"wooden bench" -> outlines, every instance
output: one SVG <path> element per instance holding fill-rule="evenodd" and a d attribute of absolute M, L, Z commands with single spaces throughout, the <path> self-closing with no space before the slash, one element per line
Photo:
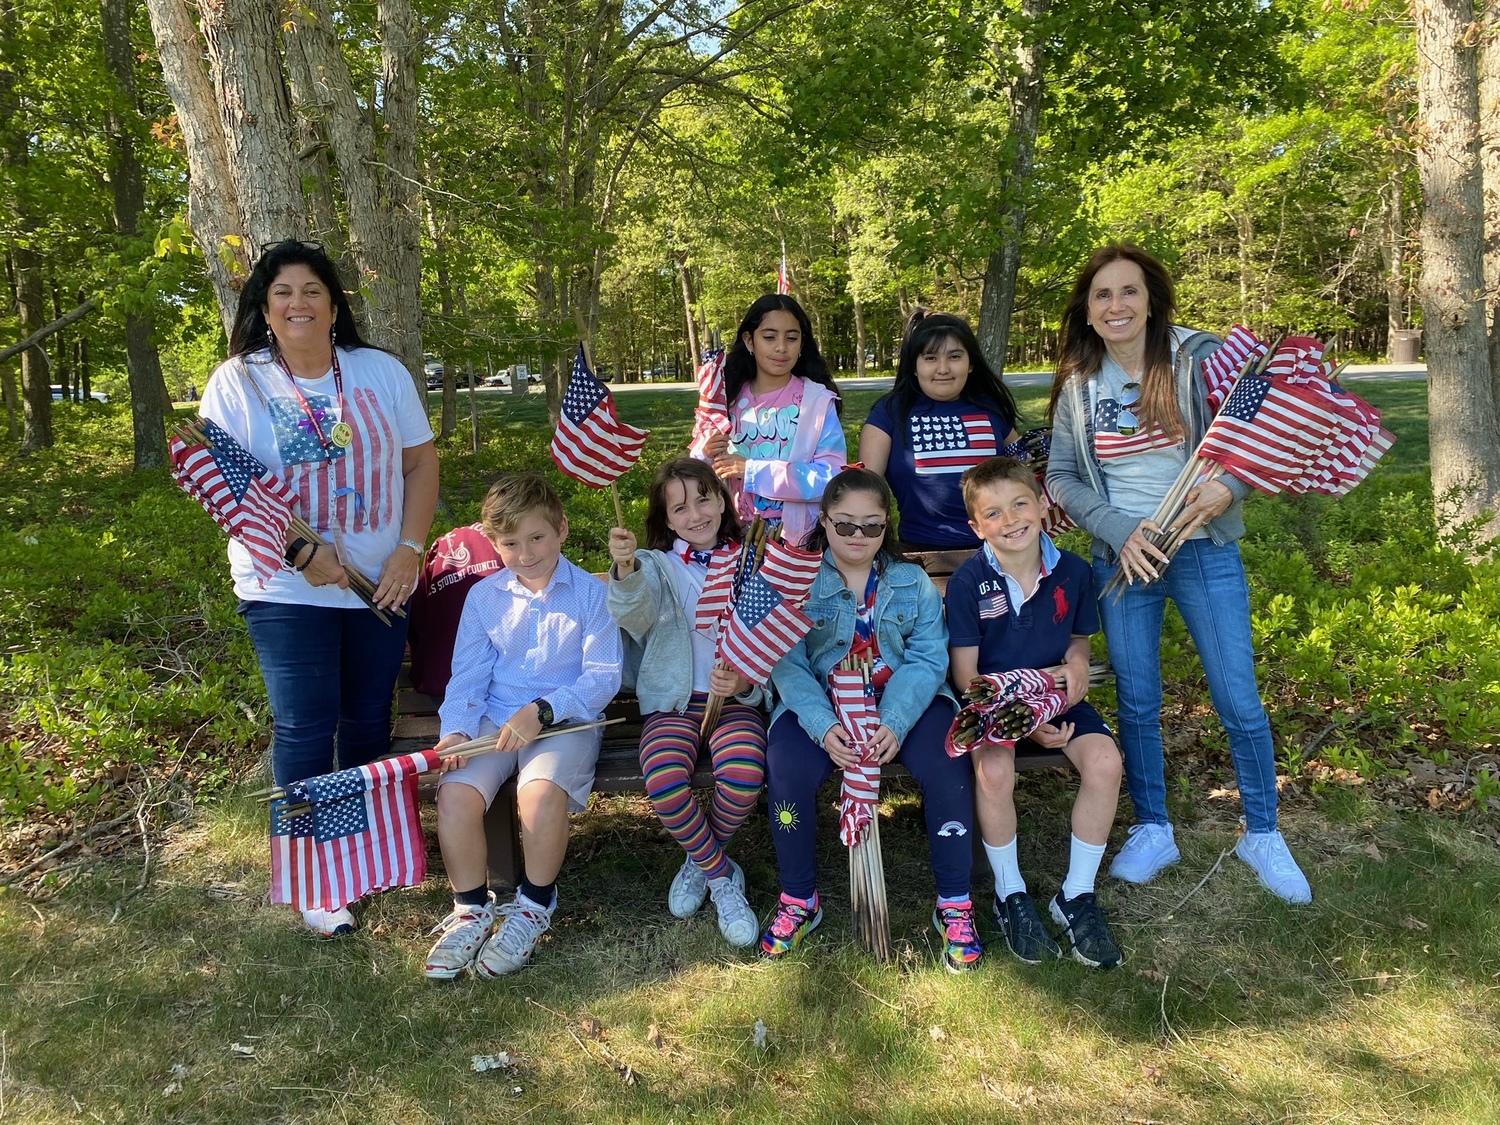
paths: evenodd
<path fill-rule="evenodd" d="M 634 694 L 621 692 L 606 709 L 606 717 L 625 720 L 605 729 L 593 790 L 601 793 L 644 792 L 644 781 L 637 752 L 642 720 Z M 492 803 L 485 820 L 491 885 L 498 890 L 515 888 L 521 875 L 520 825 L 517 807 L 515 779 L 509 780 Z M 393 752 L 408 753 L 432 746 L 441 736 L 437 711 L 441 700 L 411 689 L 408 669 L 403 668 L 397 691 L 397 718 L 393 733 Z M 972 555 L 970 551 L 916 553 L 912 560 L 922 563 L 942 591 L 952 571 Z M 1068 759 L 1060 752 L 1034 748 L 1017 753 L 1018 771 L 1069 765 Z M 712 788 L 713 778 L 707 754 L 701 756 L 693 780 L 694 788 Z M 884 768 L 882 776 L 892 778 L 909 776 L 904 768 L 894 763 Z"/>

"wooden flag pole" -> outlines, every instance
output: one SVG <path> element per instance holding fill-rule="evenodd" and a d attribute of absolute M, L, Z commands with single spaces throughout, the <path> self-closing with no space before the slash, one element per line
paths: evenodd
<path fill-rule="evenodd" d="M 609 486 L 610 493 L 613 501 L 616 519 L 615 526 L 625 528 L 622 506 L 616 483 L 612 481 Z"/>

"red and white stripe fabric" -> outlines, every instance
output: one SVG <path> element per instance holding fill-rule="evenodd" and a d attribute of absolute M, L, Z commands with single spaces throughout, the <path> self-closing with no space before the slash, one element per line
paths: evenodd
<path fill-rule="evenodd" d="M 807 551 L 773 539 L 767 543 L 758 572 L 763 574 L 790 600 L 799 605 L 806 600 L 821 565 L 822 557 L 820 553 Z"/>
<path fill-rule="evenodd" d="M 694 626 L 695 630 L 711 635 L 716 635 L 723 620 L 730 611 L 734 593 L 734 580 L 740 565 L 741 548 L 732 544 L 718 547 L 714 551 L 697 605 Z"/>
<path fill-rule="evenodd" d="M 775 665 L 812 628 L 812 621 L 799 609 L 808 596 L 821 563 L 821 556 L 774 540 L 766 542 L 760 566 L 742 585 L 719 641 L 719 658 L 756 683 L 766 684 Z"/>
<path fill-rule="evenodd" d="M 271 802 L 271 901 L 302 909 L 338 909 L 376 890 L 422 883 L 427 873 L 426 847 L 418 810 L 417 784 L 419 774 L 441 768 L 442 755 L 430 749 L 288 785 L 285 796 Z"/>
<path fill-rule="evenodd" d="M 968 703 L 958 714 L 977 713 L 980 717 L 981 736 L 974 744 L 956 745 L 952 739 L 960 721 L 957 715 L 946 739 L 946 749 L 949 757 L 959 757 L 969 752 L 978 744 L 1013 748 L 1020 739 L 1005 737 L 998 722 L 992 723 L 991 716 L 998 708 L 1020 701 L 1031 710 L 1031 719 L 1027 734 L 1065 712 L 1069 706 L 1066 693 L 1058 688 L 1053 674 L 1035 669 L 1024 668 L 982 676 L 997 689 L 990 701 L 985 703 Z"/>
<path fill-rule="evenodd" d="M 348 393 L 346 419 L 353 429 L 353 441 L 346 456 L 286 466 L 287 483 L 296 491 L 304 520 L 321 533 L 360 532 L 400 523 L 401 514 L 396 510 L 394 493 L 385 485 L 392 465 L 399 471 L 402 452 L 398 436 L 373 391 L 359 386 Z"/>
<path fill-rule="evenodd" d="M 1229 332 L 1222 345 L 1202 361 L 1202 373 L 1206 383 L 1208 404 L 1211 412 L 1217 412 L 1249 359 L 1258 359 L 1266 354 L 1268 346 L 1243 326 L 1236 325 Z"/>
<path fill-rule="evenodd" d="M 727 404 L 723 370 L 726 354 L 724 349 L 718 348 L 705 353 L 703 361 L 697 368 L 696 377 L 699 393 L 689 451 L 696 457 L 707 457 L 706 443 L 716 435 L 731 436 L 733 427 Z"/>
<path fill-rule="evenodd" d="M 872 744 L 873 737 L 880 724 L 879 714 L 862 671 L 836 668 L 829 672 L 830 698 L 835 712 L 852 746 L 859 754 L 857 766 L 842 770 L 839 821 L 839 838 L 849 848 L 861 842 L 866 834 L 879 798 L 881 767 L 876 761 Z"/>
<path fill-rule="evenodd" d="M 619 418 L 610 392 L 589 370 L 583 346 L 580 344 L 551 447 L 551 455 L 559 470 L 592 487 L 604 487 L 613 483 L 639 459 L 650 431 L 623 423 Z"/>

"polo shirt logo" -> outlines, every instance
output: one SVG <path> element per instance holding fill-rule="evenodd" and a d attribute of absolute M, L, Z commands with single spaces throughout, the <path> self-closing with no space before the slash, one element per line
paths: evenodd
<path fill-rule="evenodd" d="M 1070 608 L 1064 588 L 1060 585 L 1055 587 L 1053 591 L 1054 609 L 1053 622 L 1056 624 L 1064 622 L 1069 614 Z"/>

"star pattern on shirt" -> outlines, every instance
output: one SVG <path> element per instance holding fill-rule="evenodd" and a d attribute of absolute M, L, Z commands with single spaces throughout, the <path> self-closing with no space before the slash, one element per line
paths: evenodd
<path fill-rule="evenodd" d="M 926 452 L 969 448 L 970 443 L 969 431 L 961 417 L 954 415 L 935 416 L 924 416 L 911 419 L 914 452 Z"/>
<path fill-rule="evenodd" d="M 303 464 L 336 459 L 347 454 L 347 448 L 331 444 L 326 450 L 320 442 L 313 427 L 302 425 L 308 417 L 296 399 L 279 397 L 270 400 L 270 413 L 279 454 L 284 465 Z M 314 411 L 322 411 L 322 426 L 325 437 L 329 435 L 335 421 L 332 398 L 322 394 L 309 394 L 306 399 Z"/>

